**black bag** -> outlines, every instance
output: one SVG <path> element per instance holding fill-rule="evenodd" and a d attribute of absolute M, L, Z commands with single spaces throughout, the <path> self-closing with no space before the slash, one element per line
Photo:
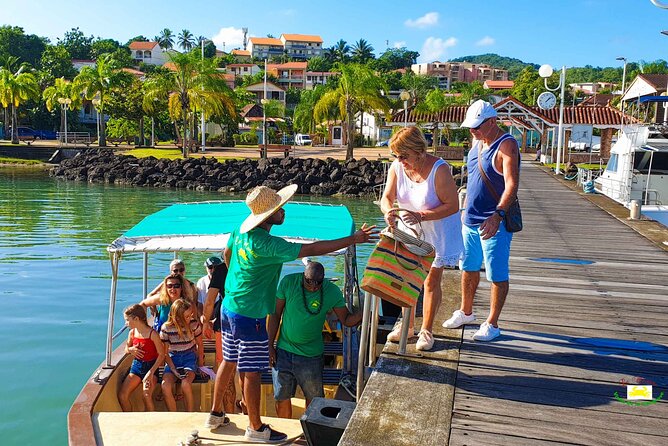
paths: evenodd
<path fill-rule="evenodd" d="M 504 222 L 505 222 L 506 230 L 511 233 L 520 232 L 523 228 L 522 215 L 519 200 L 516 196 L 515 202 L 513 202 L 505 213 Z M 479 146 L 478 151 L 478 166 L 483 180 L 486 186 L 498 202 L 500 201 L 500 197 L 494 188 L 482 167 L 481 156 L 481 150 Z"/>

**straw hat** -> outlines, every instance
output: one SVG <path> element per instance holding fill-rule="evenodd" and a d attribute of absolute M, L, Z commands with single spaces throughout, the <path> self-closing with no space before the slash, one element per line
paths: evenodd
<path fill-rule="evenodd" d="M 274 190 L 265 186 L 259 186 L 254 189 L 247 195 L 246 202 L 251 211 L 251 215 L 247 217 L 240 227 L 240 233 L 246 233 L 262 223 L 285 204 L 294 194 L 299 186 L 296 185 L 289 185 L 277 192 Z"/>

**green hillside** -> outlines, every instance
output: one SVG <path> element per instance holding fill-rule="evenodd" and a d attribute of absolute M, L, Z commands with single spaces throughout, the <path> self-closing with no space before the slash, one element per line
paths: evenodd
<path fill-rule="evenodd" d="M 487 64 L 494 67 L 503 68 L 508 70 L 510 79 L 514 80 L 525 67 L 532 66 L 536 69 L 540 68 L 538 64 L 527 63 L 515 58 L 506 57 L 491 53 L 486 54 L 466 56 L 449 60 L 452 62 L 468 62 L 482 64 Z"/>

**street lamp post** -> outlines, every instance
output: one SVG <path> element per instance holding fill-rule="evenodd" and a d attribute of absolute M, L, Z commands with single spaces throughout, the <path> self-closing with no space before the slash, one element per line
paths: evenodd
<path fill-rule="evenodd" d="M 70 98 L 62 98 L 62 97 L 58 99 L 58 101 L 61 105 L 62 109 L 64 113 L 64 123 L 65 127 L 64 130 L 64 142 L 66 146 L 68 144 L 67 127 L 67 109 L 70 105 L 72 101 Z"/>
<path fill-rule="evenodd" d="M 551 91 L 556 91 L 560 89 L 560 106 L 558 130 L 557 151 L 555 171 L 556 175 L 560 174 L 560 168 L 561 152 L 563 148 L 563 126 L 564 104 L 565 89 L 566 67 L 562 66 L 558 87 L 553 88 L 549 88 L 547 79 L 553 75 L 553 69 L 550 65 L 546 64 L 540 67 L 539 74 L 544 80 L 545 88 Z"/>
<path fill-rule="evenodd" d="M 411 97 L 409 92 L 405 90 L 402 90 L 400 94 L 400 99 L 403 100 L 404 110 L 404 127 L 407 127 L 407 109 L 408 101 Z"/>
<path fill-rule="evenodd" d="M 201 114 L 201 152 L 205 152 L 206 151 L 206 147 L 205 122 L 205 116 L 203 108 L 202 107 Z M 209 41 L 208 39 L 202 39 L 201 44 L 201 53 L 202 61 L 204 61 L 204 51 L 205 43 Z"/>
<path fill-rule="evenodd" d="M 268 141 L 266 131 L 267 133 L 266 120 L 266 106 L 268 102 L 267 95 L 267 58 L 264 61 L 264 73 L 263 92 L 263 96 L 260 102 L 261 102 L 263 111 L 263 123 L 262 142 L 264 147 L 261 153 L 262 158 L 267 158 L 267 147 Z"/>

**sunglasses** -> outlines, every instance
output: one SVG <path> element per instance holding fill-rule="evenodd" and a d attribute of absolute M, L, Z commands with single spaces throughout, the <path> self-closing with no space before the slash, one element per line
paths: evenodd
<path fill-rule="evenodd" d="M 171 284 L 167 284 L 166 287 L 168 289 L 179 289 L 181 288 L 181 284 L 177 283 L 173 283 Z"/>
<path fill-rule="evenodd" d="M 176 268 L 171 271 L 174 273 L 181 273 L 185 272 L 185 268 Z"/>
<path fill-rule="evenodd" d="M 486 119 L 482 121 L 479 125 L 475 127 L 471 127 L 471 130 L 479 130 L 484 123 L 487 122 L 488 119 Z"/>
<path fill-rule="evenodd" d="M 310 279 L 305 277 L 304 280 L 305 283 L 312 286 L 318 286 L 322 284 L 324 282 L 321 280 Z"/>
<path fill-rule="evenodd" d="M 401 154 L 397 155 L 399 154 L 392 153 L 392 156 L 399 160 L 399 161 L 403 161 L 408 159 L 409 157 L 409 155 Z"/>

